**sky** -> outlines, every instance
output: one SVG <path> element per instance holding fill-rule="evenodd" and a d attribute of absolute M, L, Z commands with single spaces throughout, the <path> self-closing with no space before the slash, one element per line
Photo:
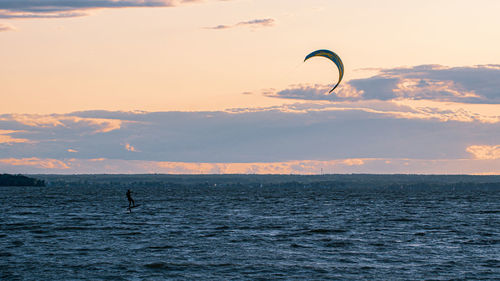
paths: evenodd
<path fill-rule="evenodd" d="M 40 173 L 63 174 L 101 173 L 141 173 L 210 174 L 233 173 L 266 174 L 376 173 L 445 174 L 500 174 L 500 38 L 498 34 L 500 2 L 495 0 L 350 1 L 310 0 L 0 0 L 0 173 Z M 323 58 L 313 58 L 304 63 L 304 56 L 317 49 L 330 49 L 341 57 L 346 70 L 342 82 L 332 94 L 327 93 L 339 77 L 335 65 Z"/>

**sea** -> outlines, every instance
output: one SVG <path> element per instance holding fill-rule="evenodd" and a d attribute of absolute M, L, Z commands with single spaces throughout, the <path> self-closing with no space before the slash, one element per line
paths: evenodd
<path fill-rule="evenodd" d="M 149 186 L 125 187 L 111 184 L 105 187 L 97 186 L 0 187 L 0 280 L 500 280 L 500 188 L 458 188 L 408 189 L 395 187 L 375 188 L 288 185 L 251 187 L 243 185 L 219 186 Z M 125 192 L 132 188 L 132 197 L 140 206 L 129 211 Z"/>

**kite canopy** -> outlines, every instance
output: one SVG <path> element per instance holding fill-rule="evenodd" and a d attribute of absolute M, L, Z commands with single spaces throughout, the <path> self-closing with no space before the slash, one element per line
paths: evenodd
<path fill-rule="evenodd" d="M 339 56 L 335 53 L 329 50 L 318 50 L 311 53 L 305 57 L 304 62 L 308 60 L 310 58 L 318 56 L 327 58 L 334 62 L 336 65 L 339 71 L 339 77 L 338 81 L 335 85 L 329 92 L 330 93 L 339 85 L 343 77 L 344 71 L 344 67 L 342 61 Z"/>

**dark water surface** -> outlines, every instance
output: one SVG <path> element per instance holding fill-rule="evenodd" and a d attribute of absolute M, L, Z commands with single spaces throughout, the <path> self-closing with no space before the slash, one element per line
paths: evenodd
<path fill-rule="evenodd" d="M 247 188 L 243 187 L 199 188 L 134 188 L 134 199 L 143 206 L 128 213 L 124 188 L 60 188 L 0 187 L 0 280 L 164 280 L 266 280 L 271 279 L 326 280 L 500 280 L 500 191 L 496 189 L 415 191 L 391 189 L 307 188 L 292 187 Z"/>

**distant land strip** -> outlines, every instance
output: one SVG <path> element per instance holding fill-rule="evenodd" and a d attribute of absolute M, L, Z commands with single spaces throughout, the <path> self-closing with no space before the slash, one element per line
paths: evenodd
<path fill-rule="evenodd" d="M 0 186 L 35 186 L 42 187 L 46 186 L 44 180 L 41 180 L 29 177 L 22 175 L 0 174 Z"/>
<path fill-rule="evenodd" d="M 137 187 L 202 187 L 213 188 L 236 187 L 250 188 L 275 187 L 298 188 L 332 188 L 395 189 L 417 190 L 422 189 L 428 190 L 433 189 L 500 189 L 500 176 L 452 175 L 409 175 L 399 174 L 387 175 L 365 174 L 342 174 L 320 175 L 253 175 L 237 174 L 215 175 L 178 175 L 156 174 L 123 174 L 91 175 L 31 175 L 45 182 L 48 187 L 84 187 L 93 186 L 105 188 L 112 187 L 132 188 Z"/>

